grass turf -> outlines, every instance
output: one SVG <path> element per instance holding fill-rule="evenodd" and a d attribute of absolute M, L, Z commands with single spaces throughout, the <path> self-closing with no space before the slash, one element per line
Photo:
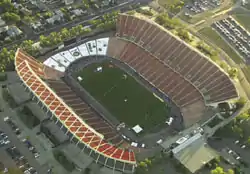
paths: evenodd
<path fill-rule="evenodd" d="M 249 15 L 250 14 L 236 14 L 232 16 L 247 30 L 250 31 Z"/>
<path fill-rule="evenodd" d="M 200 30 L 199 29 L 199 33 L 205 36 L 211 41 L 217 45 L 219 47 L 237 63 L 241 63 L 242 61 L 241 57 L 227 44 L 215 30 L 211 27 L 208 27 L 204 28 Z"/>
<path fill-rule="evenodd" d="M 95 63 L 90 65 L 86 67 L 80 72 L 79 72 L 78 76 L 82 77 L 81 85 L 98 101 L 115 117 L 121 122 L 125 122 L 128 126 L 132 127 L 138 124 L 146 131 L 153 127 L 163 123 L 169 116 L 169 109 L 164 102 L 162 102 L 157 98 L 148 90 L 138 82 L 132 77 L 119 68 L 107 61 L 102 63 Z M 96 68 L 100 66 L 103 68 L 103 72 L 96 72 Z"/>

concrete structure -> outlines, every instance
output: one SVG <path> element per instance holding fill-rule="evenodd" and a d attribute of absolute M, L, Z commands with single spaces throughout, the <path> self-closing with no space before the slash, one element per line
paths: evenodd
<path fill-rule="evenodd" d="M 172 152 L 175 158 L 189 170 L 190 172 L 194 173 L 201 168 L 207 163 L 213 159 L 217 156 L 218 156 L 216 152 L 209 147 L 206 143 L 205 138 L 204 140 L 203 136 L 199 133 L 193 136 L 172 150 Z"/>

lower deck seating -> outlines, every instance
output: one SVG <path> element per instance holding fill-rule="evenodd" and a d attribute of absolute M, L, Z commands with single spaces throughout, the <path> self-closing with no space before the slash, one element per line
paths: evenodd
<path fill-rule="evenodd" d="M 151 20 L 140 16 L 124 14 L 120 14 L 117 19 L 117 26 L 116 37 L 123 38 L 138 45 L 146 51 L 153 55 L 173 69 L 174 69 L 183 77 L 189 80 L 202 94 L 206 103 L 215 103 L 236 98 L 238 97 L 237 91 L 233 82 L 226 73 L 221 70 L 217 65 L 202 54 L 196 50 L 192 48 L 187 44 L 176 36 Z"/>
<path fill-rule="evenodd" d="M 117 46 L 121 45 L 122 49 L 118 52 L 119 51 L 113 52 L 108 52 L 108 56 L 115 57 L 119 59 L 127 64 L 135 70 L 150 83 L 154 86 L 159 89 L 173 100 L 178 106 L 183 107 L 191 104 L 200 100 L 202 100 L 202 96 L 196 88 L 189 82 L 183 78 L 176 72 L 174 71 L 165 64 L 157 59 L 141 48 L 134 44 L 130 42 L 113 40 Z"/>
<path fill-rule="evenodd" d="M 106 140 L 117 146 L 119 146 L 123 141 L 120 135 L 102 118 L 87 104 L 79 97 L 77 96 L 75 92 L 71 90 L 71 88 L 66 85 L 63 81 L 59 80 L 53 81 L 55 80 L 50 80 L 47 82 L 50 86 L 57 94 L 59 96 L 75 111 L 77 115 L 81 117 L 86 123 L 100 133 L 104 135 L 105 139 Z"/>

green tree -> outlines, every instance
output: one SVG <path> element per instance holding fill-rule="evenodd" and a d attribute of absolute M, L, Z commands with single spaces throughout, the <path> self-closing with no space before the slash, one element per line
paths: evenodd
<path fill-rule="evenodd" d="M 0 53 L 0 70 L 1 72 L 5 72 L 6 68 L 14 67 L 13 66 L 13 62 L 15 55 L 15 51 L 13 50 L 8 50 L 8 49 L 4 47 L 4 49 L 3 47 Z M 13 70 L 13 68 L 10 69 Z"/>
<path fill-rule="evenodd" d="M 2 10 L 5 12 L 15 12 L 15 8 L 12 2 L 10 1 L 12 0 L 1 0 L 0 3 L 0 7 L 2 7 Z"/>
<path fill-rule="evenodd" d="M 71 36 L 71 34 L 67 28 L 63 28 L 60 33 L 61 33 L 61 36 L 63 40 L 69 39 Z"/>
<path fill-rule="evenodd" d="M 152 161 L 147 158 L 146 157 L 145 162 L 147 165 L 147 166 L 151 166 L 152 165 Z"/>
<path fill-rule="evenodd" d="M 146 162 L 142 161 L 139 163 L 139 167 L 146 168 L 147 168 L 147 166 Z"/>
<path fill-rule="evenodd" d="M 229 170 L 225 173 L 228 174 L 235 174 L 234 170 L 232 169 L 227 169 Z"/>
<path fill-rule="evenodd" d="M 39 38 L 40 44 L 42 47 L 50 46 L 51 44 L 50 39 L 49 41 L 48 37 L 46 37 L 43 35 L 42 34 Z"/>
<path fill-rule="evenodd" d="M 219 64 L 221 68 L 225 70 L 226 71 L 228 71 L 229 67 L 227 63 L 223 61 L 221 62 L 219 63 L 221 64 Z"/>
<path fill-rule="evenodd" d="M 49 12 L 47 12 L 43 15 L 47 18 L 49 18 L 53 16 L 53 13 L 48 11 Z"/>
<path fill-rule="evenodd" d="M 248 112 L 245 112 L 236 117 L 242 119 L 244 119 L 242 120 L 249 118 L 250 116 Z"/>
<path fill-rule="evenodd" d="M 181 30 L 181 28 L 177 30 L 177 35 L 183 40 L 187 42 L 192 42 L 192 39 L 188 31 L 182 28 Z"/>
<path fill-rule="evenodd" d="M 230 68 L 228 71 L 229 76 L 232 78 L 237 78 L 238 74 L 238 69 L 236 68 Z"/>
<path fill-rule="evenodd" d="M 3 15 L 3 19 L 8 21 L 19 22 L 21 20 L 20 16 L 14 13 L 10 12 L 5 12 Z"/>
<path fill-rule="evenodd" d="M 221 167 L 216 167 L 215 169 L 211 170 L 211 172 L 209 173 L 214 174 L 225 174 L 224 169 Z"/>
<path fill-rule="evenodd" d="M 160 14 L 156 17 L 155 21 L 159 24 L 166 28 L 172 30 L 170 29 L 174 29 L 178 27 L 181 27 L 181 25 L 179 20 L 174 18 L 172 19 L 169 18 L 168 14 L 165 13 L 161 13 L 163 14 Z"/>
<path fill-rule="evenodd" d="M 137 12 L 134 10 L 130 10 L 132 11 L 128 11 L 127 14 L 129 15 L 133 15 Z"/>
<path fill-rule="evenodd" d="M 24 51 L 33 56 L 35 56 L 38 51 L 33 45 L 34 43 L 34 41 L 30 40 L 26 40 L 22 42 L 20 46 Z"/>
<path fill-rule="evenodd" d="M 70 32 L 72 36 L 76 36 L 81 34 L 83 30 L 83 26 L 82 25 L 78 25 L 76 26 L 71 28 Z"/>
<path fill-rule="evenodd" d="M 61 36 L 60 33 L 53 32 L 51 33 L 50 33 L 49 37 L 48 37 L 52 45 L 56 45 L 60 43 L 61 42 L 62 42 Z"/>
<path fill-rule="evenodd" d="M 236 105 L 237 109 L 240 108 L 241 108 L 245 105 L 247 101 L 244 97 L 240 97 L 240 98 L 237 102 L 236 100 Z"/>
<path fill-rule="evenodd" d="M 33 21 L 32 17 L 30 16 L 24 16 L 24 18 L 23 18 L 25 22 L 30 23 Z"/>

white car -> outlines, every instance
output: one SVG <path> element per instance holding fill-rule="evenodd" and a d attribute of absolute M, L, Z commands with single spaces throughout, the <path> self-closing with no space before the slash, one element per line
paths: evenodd
<path fill-rule="evenodd" d="M 36 158 L 38 158 L 40 156 L 39 153 L 35 153 L 34 156 Z"/>
<path fill-rule="evenodd" d="M 235 144 L 237 144 L 241 141 L 237 140 L 236 139 Z"/>
<path fill-rule="evenodd" d="M 5 122 L 9 120 L 9 117 L 5 117 L 4 120 Z"/>
<path fill-rule="evenodd" d="M 241 147 L 242 149 L 246 148 L 246 145 L 242 145 Z"/>

